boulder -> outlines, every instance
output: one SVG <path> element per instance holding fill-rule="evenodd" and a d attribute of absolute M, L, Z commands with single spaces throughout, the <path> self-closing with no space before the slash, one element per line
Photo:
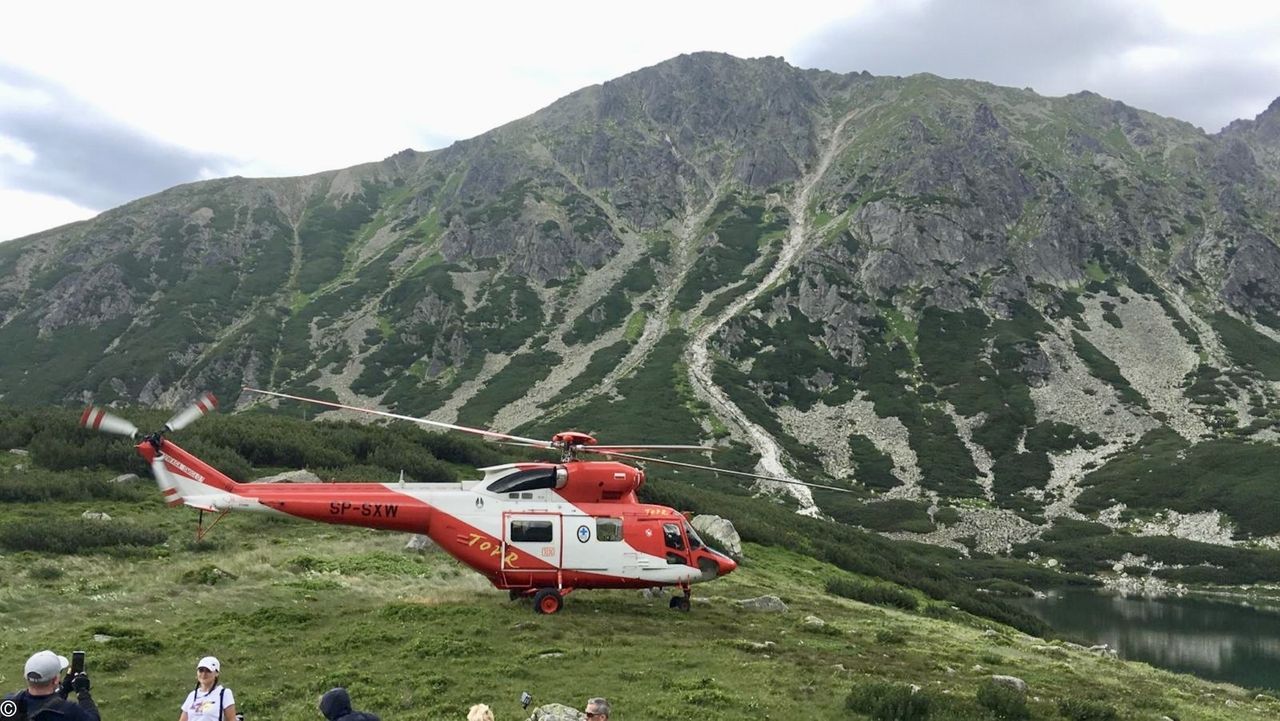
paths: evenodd
<path fill-rule="evenodd" d="M 85 510 L 81 515 L 82 519 L 102 521 L 110 521 L 111 517 L 107 513 L 103 512 Z"/>
<path fill-rule="evenodd" d="M 1026 694 L 1028 689 L 1027 683 L 1018 677 L 1005 675 L 992 675 L 990 678 L 994 684 L 1008 687 L 1022 694 Z"/>
<path fill-rule="evenodd" d="M 788 611 L 788 607 L 779 597 L 771 595 L 768 595 L 755 598 L 736 601 L 736 605 L 745 610 L 773 613 L 784 613 Z"/>
<path fill-rule="evenodd" d="M 15 448 L 9 450 L 10 453 L 21 456 L 28 456 L 30 451 L 23 449 Z"/>
<path fill-rule="evenodd" d="M 526 721 L 583 721 L 586 715 L 574 708 L 561 704 L 554 703 L 537 707 Z"/>
<path fill-rule="evenodd" d="M 826 624 L 824 620 L 814 615 L 810 615 L 803 618 L 802 624 L 807 627 L 820 628 L 824 627 Z"/>
<path fill-rule="evenodd" d="M 425 535 L 417 534 L 413 534 L 405 545 L 404 550 L 422 553 L 436 551 L 438 547 L 432 539 Z"/>
<path fill-rule="evenodd" d="M 320 482 L 321 479 L 315 474 L 306 470 L 296 470 L 273 475 L 257 479 L 252 483 L 309 483 Z"/>
<path fill-rule="evenodd" d="M 710 545 L 724 552 L 736 561 L 742 561 L 744 557 L 742 552 L 741 539 L 733 525 L 729 520 L 713 515 L 697 515 L 690 521 L 691 525 Z"/>
<path fill-rule="evenodd" d="M 139 480 L 139 476 L 132 473 L 123 474 L 111 479 L 110 483 L 122 483 L 131 482 Z"/>
<path fill-rule="evenodd" d="M 1117 658 L 1118 654 L 1116 650 L 1109 647 L 1109 645 L 1104 643 L 1104 644 L 1095 645 L 1088 648 L 1088 651 L 1095 654 L 1106 657 Z"/>

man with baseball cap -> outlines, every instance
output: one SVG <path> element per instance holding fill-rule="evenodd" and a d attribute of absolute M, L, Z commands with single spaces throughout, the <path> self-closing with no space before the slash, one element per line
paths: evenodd
<path fill-rule="evenodd" d="M 11 694 L 0 702 L 0 721 L 100 721 L 99 712 L 90 694 L 90 679 L 84 672 L 62 679 L 62 673 L 70 665 L 67 659 L 47 649 L 33 655 L 27 660 L 24 671 L 27 686 L 25 690 Z M 79 703 L 70 703 L 65 697 L 74 689 Z"/>

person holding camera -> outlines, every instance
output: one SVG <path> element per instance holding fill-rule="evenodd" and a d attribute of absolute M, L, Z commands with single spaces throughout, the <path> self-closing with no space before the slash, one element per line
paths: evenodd
<path fill-rule="evenodd" d="M 209 656 L 200 659 L 197 664 L 197 685 L 189 694 L 181 707 L 180 721 L 237 721 L 234 696 L 231 690 L 220 684 L 220 663 L 216 657 Z"/>
<path fill-rule="evenodd" d="M 353 710 L 349 694 L 346 688 L 336 687 L 326 692 L 319 701 L 319 709 L 328 721 L 380 721 L 379 717 L 373 714 Z"/>
<path fill-rule="evenodd" d="M 70 665 L 67 659 L 48 650 L 35 653 L 27 660 L 24 671 L 27 686 L 25 690 L 9 694 L 0 704 L 0 718 L 4 721 L 101 721 L 98 709 L 90 694 L 90 679 L 82 670 L 62 676 L 63 671 Z M 66 699 L 73 689 L 77 695 L 77 703 L 72 703 Z"/>

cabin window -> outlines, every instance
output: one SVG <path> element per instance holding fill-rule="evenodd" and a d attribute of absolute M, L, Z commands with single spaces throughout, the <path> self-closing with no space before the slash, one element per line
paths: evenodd
<path fill-rule="evenodd" d="M 596 537 L 598 541 L 607 542 L 617 542 L 623 540 L 622 527 L 622 520 L 618 518 L 598 518 L 597 521 Z"/>
<path fill-rule="evenodd" d="M 512 520 L 510 526 L 510 541 L 515 542 L 537 542 L 548 543 L 553 541 L 553 525 L 551 521 L 520 520 Z"/>
<path fill-rule="evenodd" d="M 488 490 L 494 493 L 506 493 L 556 488 L 557 479 L 556 467 L 517 471 L 495 481 L 488 486 Z"/>

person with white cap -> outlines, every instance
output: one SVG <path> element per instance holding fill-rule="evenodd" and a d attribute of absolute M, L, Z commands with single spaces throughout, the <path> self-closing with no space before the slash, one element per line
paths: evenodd
<path fill-rule="evenodd" d="M 216 657 L 207 656 L 197 661 L 197 685 L 182 704 L 179 721 L 236 721 L 235 701 L 233 692 L 220 684 L 220 663 Z"/>
<path fill-rule="evenodd" d="M 25 690 L 8 695 L 0 703 L 0 719 L 7 721 L 14 719 L 25 721 L 101 721 L 98 709 L 90 694 L 90 682 L 88 676 L 82 672 L 68 678 L 66 683 L 60 684 L 62 673 L 70 665 L 67 659 L 49 650 L 44 650 L 33 655 L 27 660 L 24 670 L 27 686 Z M 77 693 L 77 703 L 69 702 L 64 696 L 72 689 Z"/>

